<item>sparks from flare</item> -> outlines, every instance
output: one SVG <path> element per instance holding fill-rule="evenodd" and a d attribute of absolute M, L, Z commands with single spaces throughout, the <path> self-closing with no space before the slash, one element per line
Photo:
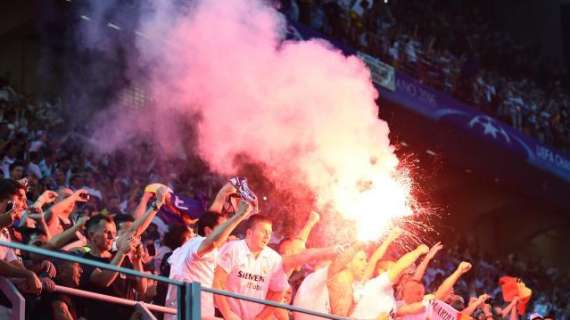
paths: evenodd
<path fill-rule="evenodd" d="M 406 173 L 398 175 L 378 175 L 372 180 L 365 180 L 357 182 L 355 186 L 346 186 L 339 185 L 336 190 L 335 203 L 336 209 L 346 218 L 356 223 L 357 235 L 358 240 L 365 241 L 377 240 L 391 228 L 395 222 L 399 219 L 413 214 L 412 205 L 413 200 L 411 194 L 411 181 Z"/>

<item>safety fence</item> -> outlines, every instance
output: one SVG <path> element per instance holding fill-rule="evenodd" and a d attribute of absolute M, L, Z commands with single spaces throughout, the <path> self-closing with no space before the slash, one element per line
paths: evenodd
<path fill-rule="evenodd" d="M 214 294 L 261 304 L 318 317 L 326 319 L 341 320 L 347 320 L 348 318 L 322 313 L 286 304 L 246 296 L 227 291 L 201 286 L 200 282 L 184 282 L 149 273 L 140 272 L 135 270 L 116 266 L 88 259 L 78 256 L 15 242 L 0 241 L 0 246 L 3 246 L 53 258 L 72 262 L 121 273 L 135 277 L 142 277 L 169 284 L 177 287 L 177 309 L 170 308 L 132 300 L 61 286 L 56 286 L 54 291 L 85 298 L 98 300 L 113 303 L 132 306 L 143 315 L 143 319 L 155 319 L 151 311 L 173 314 L 177 314 L 177 320 L 201 320 L 201 292 L 208 292 Z M 3 279 L 0 283 L 0 287 L 12 303 L 12 320 L 24 320 L 25 301 L 22 296 L 10 282 Z"/>

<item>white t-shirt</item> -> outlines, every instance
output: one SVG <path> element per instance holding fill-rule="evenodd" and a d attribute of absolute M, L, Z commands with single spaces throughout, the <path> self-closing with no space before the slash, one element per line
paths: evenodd
<path fill-rule="evenodd" d="M 16 159 L 8 157 L 9 156 L 4 156 L 4 157 L 1 164 L 1 168 L 3 172 L 4 176 L 4 178 L 9 179 L 10 177 L 10 165 L 16 161 Z"/>
<path fill-rule="evenodd" d="M 28 165 L 27 170 L 28 174 L 32 174 L 36 176 L 37 179 L 41 179 L 42 177 L 41 169 L 40 168 L 37 164 L 30 162 Z"/>
<path fill-rule="evenodd" d="M 415 314 L 402 316 L 401 319 L 404 320 L 426 320 L 428 316 L 428 310 L 430 306 L 431 299 L 426 296 L 423 297 L 422 304 L 424 305 L 424 309 L 420 312 Z M 397 304 L 398 307 L 405 305 L 404 301 L 398 301 Z"/>
<path fill-rule="evenodd" d="M 361 319 L 377 319 L 381 313 L 385 313 L 389 314 L 394 308 L 396 306 L 392 284 L 388 276 L 388 273 L 384 272 L 378 276 L 366 282 L 359 290 L 355 290 L 354 294 L 355 304 L 356 304 L 353 312 L 350 318 Z"/>
<path fill-rule="evenodd" d="M 36 152 L 40 150 L 44 145 L 43 141 L 39 140 L 36 140 L 32 142 L 31 143 L 29 148 L 29 152 Z"/>
<path fill-rule="evenodd" d="M 41 161 L 40 161 L 39 165 L 42 176 L 46 177 L 50 177 L 52 174 L 53 169 L 53 165 L 48 164 L 46 160 L 45 159 Z"/>
<path fill-rule="evenodd" d="M 330 314 L 330 307 L 329 294 L 327 284 L 328 266 L 319 269 L 306 276 L 299 287 L 294 299 L 293 305 L 303 308 L 319 312 Z M 308 315 L 303 313 L 294 313 L 294 320 L 319 320 L 323 318 Z"/>
<path fill-rule="evenodd" d="M 196 254 L 202 242 L 207 238 L 198 236 L 188 241 L 174 251 L 168 260 L 171 266 L 169 278 L 187 282 L 200 282 L 202 286 L 211 288 L 213 285 L 214 273 L 218 251 L 219 250 L 215 249 L 201 257 Z M 201 307 L 202 317 L 214 317 L 214 305 L 213 296 L 211 293 L 201 292 Z M 177 307 L 177 286 L 169 285 L 164 306 L 175 308 Z M 171 315 L 165 314 L 165 319 L 170 320 L 176 319 L 176 315 Z"/>
<path fill-rule="evenodd" d="M 278 292 L 284 291 L 288 286 L 287 277 L 283 269 L 281 256 L 271 248 L 265 247 L 259 254 L 256 259 L 247 245 L 245 240 L 239 240 L 230 242 L 224 245 L 220 251 L 217 265 L 229 274 L 226 281 L 226 290 L 248 296 L 261 299 L 265 299 L 269 290 Z M 254 319 L 262 310 L 266 306 L 259 304 L 236 299 L 228 298 L 228 302 L 231 310 L 243 320 L 247 320 Z"/>
<path fill-rule="evenodd" d="M 352 0 L 336 0 L 337 3 L 343 10 L 348 11 L 350 10 L 350 6 L 352 2 Z"/>

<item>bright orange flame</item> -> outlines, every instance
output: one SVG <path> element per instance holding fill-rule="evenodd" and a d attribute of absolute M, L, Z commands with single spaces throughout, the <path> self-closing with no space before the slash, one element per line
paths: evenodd
<path fill-rule="evenodd" d="M 345 218 L 352 220 L 356 223 L 358 240 L 365 241 L 375 240 L 379 238 L 389 230 L 392 226 L 395 219 L 411 215 L 413 211 L 411 207 L 411 182 L 405 177 L 400 178 L 390 175 L 377 175 L 373 180 L 369 179 L 363 187 L 361 182 L 358 187 L 354 186 L 351 187 L 347 186 L 336 188 L 335 203 L 336 209 L 342 213 Z"/>

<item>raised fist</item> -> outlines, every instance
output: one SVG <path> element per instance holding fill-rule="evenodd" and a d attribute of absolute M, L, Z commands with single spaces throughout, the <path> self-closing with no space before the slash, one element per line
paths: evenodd
<path fill-rule="evenodd" d="M 402 235 L 403 231 L 402 229 L 398 227 L 394 227 L 389 233 L 387 239 L 391 241 L 395 240 L 396 239 Z"/>
<path fill-rule="evenodd" d="M 37 202 L 42 205 L 45 204 L 51 203 L 51 202 L 55 201 L 58 195 L 56 192 L 48 190 L 46 190 L 38 197 Z"/>
<path fill-rule="evenodd" d="M 84 189 L 80 189 L 76 191 L 72 194 L 72 195 L 77 202 L 87 202 L 89 199 L 89 193 Z"/>
<path fill-rule="evenodd" d="M 308 220 L 311 224 L 312 223 L 316 224 L 320 219 L 320 215 L 319 213 L 315 211 L 311 211 Z"/>
<path fill-rule="evenodd" d="M 472 265 L 468 262 L 467 262 L 464 261 L 459 264 L 458 269 L 461 273 L 465 273 L 469 271 L 472 267 Z"/>
<path fill-rule="evenodd" d="M 427 245 L 423 244 L 422 244 L 418 246 L 416 250 L 421 254 L 427 254 L 429 251 L 429 247 Z"/>
<path fill-rule="evenodd" d="M 431 258 L 433 258 L 437 253 L 438 252 L 443 248 L 443 244 L 442 246 L 441 242 L 437 242 L 429 251 L 428 256 Z"/>
<path fill-rule="evenodd" d="M 491 296 L 487 294 L 483 294 L 478 297 L 479 301 L 483 302 L 483 303 L 487 301 L 490 297 Z"/>

